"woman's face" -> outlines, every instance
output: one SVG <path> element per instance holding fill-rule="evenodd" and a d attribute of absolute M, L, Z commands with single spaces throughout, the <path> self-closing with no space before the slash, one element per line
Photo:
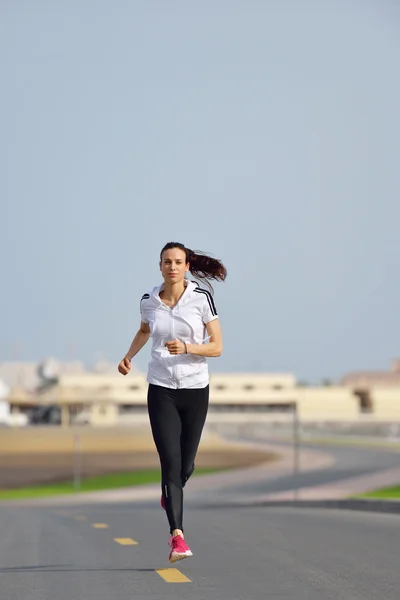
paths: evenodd
<path fill-rule="evenodd" d="M 185 278 L 185 274 L 189 269 L 189 263 L 186 263 L 186 254 L 181 248 L 173 248 L 164 251 L 162 257 L 160 264 L 160 269 L 165 282 L 172 283 L 176 283 L 181 281 Z"/>

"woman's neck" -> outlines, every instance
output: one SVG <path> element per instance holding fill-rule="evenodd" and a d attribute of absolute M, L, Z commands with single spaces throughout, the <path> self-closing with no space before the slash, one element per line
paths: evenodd
<path fill-rule="evenodd" d="M 176 303 L 185 291 L 185 287 L 184 281 L 173 284 L 165 283 L 162 292 L 162 298 L 165 300 Z"/>

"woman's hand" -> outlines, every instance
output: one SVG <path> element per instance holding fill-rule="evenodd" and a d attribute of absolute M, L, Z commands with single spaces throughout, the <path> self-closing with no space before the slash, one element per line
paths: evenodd
<path fill-rule="evenodd" d="M 127 375 L 129 372 L 131 368 L 131 359 L 127 356 L 125 356 L 123 360 L 119 363 L 118 368 L 119 373 L 121 373 L 123 375 Z"/>
<path fill-rule="evenodd" d="M 186 352 L 186 345 L 185 343 L 178 340 L 172 340 L 174 341 L 169 341 L 164 344 L 167 348 L 170 354 L 176 355 L 179 354 L 185 354 Z"/>

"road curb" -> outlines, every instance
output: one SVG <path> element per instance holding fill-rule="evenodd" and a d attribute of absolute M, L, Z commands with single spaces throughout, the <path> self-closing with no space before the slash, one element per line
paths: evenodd
<path fill-rule="evenodd" d="M 350 498 L 348 499 L 322 500 L 313 500 L 269 501 L 263 501 L 255 503 L 242 504 L 245 506 L 284 507 L 311 508 L 344 509 L 349 510 L 373 512 L 397 514 L 400 514 L 400 500 L 361 499 Z"/>

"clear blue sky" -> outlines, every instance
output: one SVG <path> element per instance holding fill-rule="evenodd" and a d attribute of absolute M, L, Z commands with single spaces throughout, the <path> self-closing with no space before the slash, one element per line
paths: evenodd
<path fill-rule="evenodd" d="M 129 1 L 13 2 L 6 0 L 0 4 L 0 165 L 1 231 L 0 359 L 40 360 L 48 356 L 80 359 L 89 365 L 100 355 L 118 363 L 139 326 L 139 297 L 159 282 L 158 253 L 166 241 L 177 240 L 221 258 L 229 271 L 226 283 L 215 285 L 215 301 L 221 318 L 225 347 L 223 357 L 209 361 L 211 371 L 291 371 L 302 380 L 317 381 L 359 368 L 386 368 L 391 359 L 400 354 L 400 78 L 400 10 L 392 0 L 263 1 L 143 2 Z M 137 359 L 138 367 L 146 369 L 149 347 Z"/>

